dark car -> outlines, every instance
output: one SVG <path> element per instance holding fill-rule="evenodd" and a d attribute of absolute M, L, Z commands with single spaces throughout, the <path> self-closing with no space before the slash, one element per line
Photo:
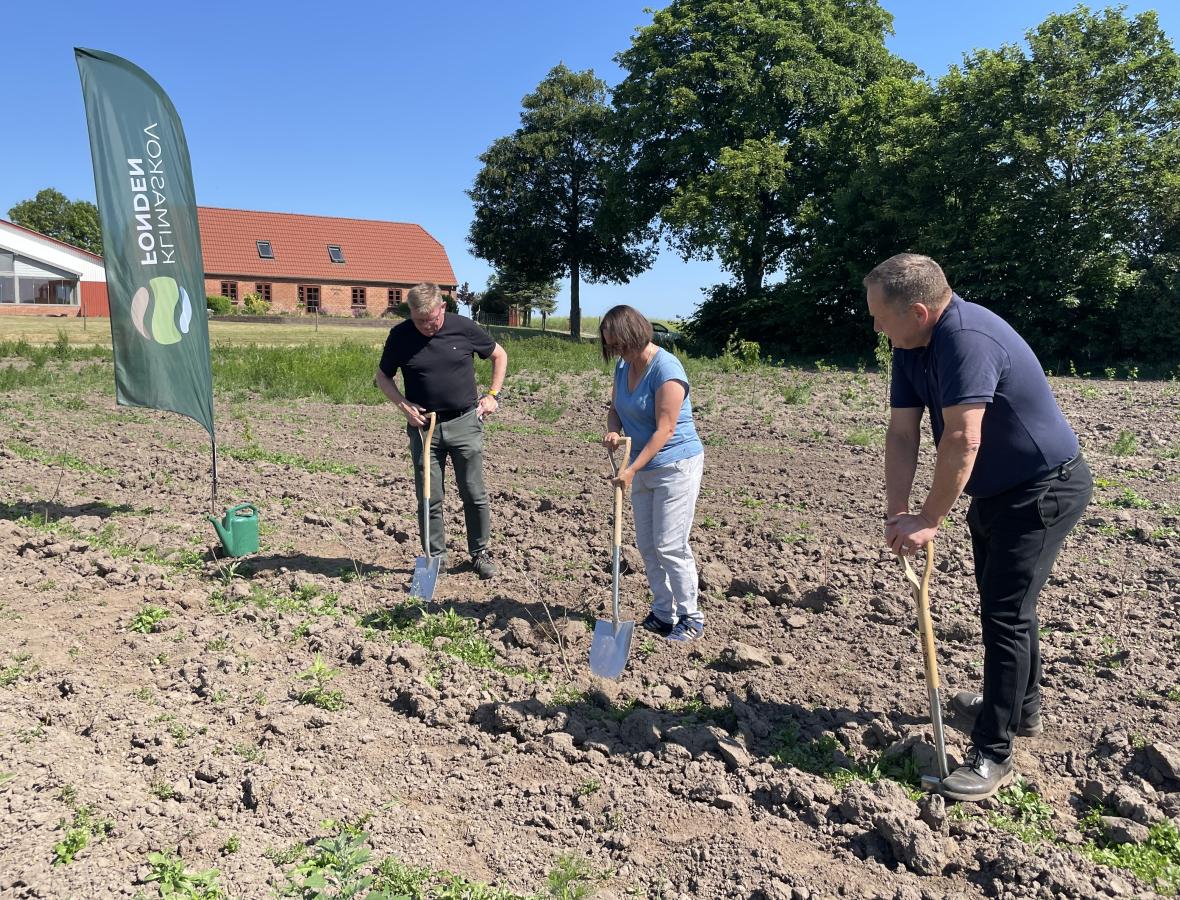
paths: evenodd
<path fill-rule="evenodd" d="M 673 349 L 682 339 L 682 335 L 678 332 L 672 331 L 662 324 L 657 322 L 652 322 L 653 336 L 653 342 L 666 349 Z"/>

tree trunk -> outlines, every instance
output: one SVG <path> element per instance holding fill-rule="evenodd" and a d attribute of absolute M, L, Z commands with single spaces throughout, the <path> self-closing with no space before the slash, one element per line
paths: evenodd
<path fill-rule="evenodd" d="M 579 286 L 580 277 L 578 260 L 574 259 L 570 265 L 571 293 L 570 328 L 570 335 L 580 341 L 581 333 L 581 316 Z"/>
<path fill-rule="evenodd" d="M 547 314 L 545 311 L 541 311 L 541 331 L 544 332 L 546 331 Z"/>

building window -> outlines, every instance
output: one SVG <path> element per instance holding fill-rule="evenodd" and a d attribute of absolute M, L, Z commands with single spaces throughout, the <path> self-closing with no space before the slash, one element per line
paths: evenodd
<path fill-rule="evenodd" d="M 73 305 L 74 281 L 59 279 L 33 278 L 22 276 L 17 281 L 18 298 L 17 302 L 24 304 L 51 305 Z"/>
<path fill-rule="evenodd" d="M 334 245 L 329 245 L 327 247 L 331 262 L 341 264 L 346 263 L 340 246 Z"/>
<path fill-rule="evenodd" d="M 271 283 L 255 283 L 256 292 L 264 301 L 269 302 L 271 301 Z"/>
<path fill-rule="evenodd" d="M 221 282 L 220 291 L 221 295 L 230 299 L 235 303 L 238 301 L 238 283 L 227 281 Z"/>
<path fill-rule="evenodd" d="M 351 298 L 352 311 L 355 313 L 361 313 L 365 312 L 367 307 L 366 298 L 366 288 L 362 287 L 352 287 L 351 292 Z"/>
<path fill-rule="evenodd" d="M 256 242 L 259 257 L 263 259 L 274 259 L 273 247 L 269 241 L 262 241 L 260 240 Z"/>
<path fill-rule="evenodd" d="M 298 303 L 301 309 L 308 313 L 318 313 L 320 302 L 320 290 L 319 286 L 311 285 L 298 285 Z"/>

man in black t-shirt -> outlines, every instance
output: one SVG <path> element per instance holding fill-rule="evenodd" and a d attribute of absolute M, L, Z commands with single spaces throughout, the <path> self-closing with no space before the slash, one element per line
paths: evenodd
<path fill-rule="evenodd" d="M 429 502 L 429 553 L 441 557 L 444 569 L 447 557 L 443 521 L 443 473 L 448 456 L 454 465 L 456 481 L 464 507 L 468 546 L 474 570 L 483 580 L 492 578 L 498 572 L 487 551 L 490 534 L 490 506 L 482 472 L 483 418 L 498 411 L 497 397 L 505 378 L 508 357 L 504 349 L 473 321 L 448 312 L 437 284 L 422 283 L 409 290 L 410 319 L 390 329 L 376 375 L 376 384 L 405 415 L 415 471 L 416 496 L 421 505 L 423 437 L 429 411 L 435 413 L 437 422 L 430 449 L 431 487 Z M 475 354 L 492 360 L 491 388 L 477 399 L 474 365 Z M 399 391 L 393 379 L 400 368 L 405 392 Z"/>
<path fill-rule="evenodd" d="M 1013 779 L 1012 738 L 1042 734 L 1037 599 L 1065 539 L 1083 514 L 1092 493 L 1092 476 L 1080 452 L 1078 438 L 1062 414 L 1038 360 L 1025 341 L 1000 316 L 954 295 L 940 266 L 929 257 L 905 253 L 880 263 L 864 280 L 876 331 L 886 333 L 893 345 L 891 409 L 885 452 L 886 509 L 885 540 L 892 552 L 911 556 L 932 539 L 962 493 L 972 497 L 966 519 L 972 540 L 976 583 L 980 595 L 984 653 L 982 694 L 960 691 L 951 704 L 962 717 L 974 719 L 970 748 L 962 765 L 942 781 L 941 793 L 955 800 L 983 800 Z M 910 496 L 916 471 L 922 415 L 928 408 L 937 454 L 931 487 L 918 511 L 910 512 Z"/>

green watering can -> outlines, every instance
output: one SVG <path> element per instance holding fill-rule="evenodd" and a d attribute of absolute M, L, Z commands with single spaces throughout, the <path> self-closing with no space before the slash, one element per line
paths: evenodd
<path fill-rule="evenodd" d="M 259 519 L 256 505 L 252 503 L 243 503 L 227 509 L 222 521 L 210 515 L 208 518 L 215 528 L 225 550 L 229 556 L 240 557 L 259 550 Z"/>

